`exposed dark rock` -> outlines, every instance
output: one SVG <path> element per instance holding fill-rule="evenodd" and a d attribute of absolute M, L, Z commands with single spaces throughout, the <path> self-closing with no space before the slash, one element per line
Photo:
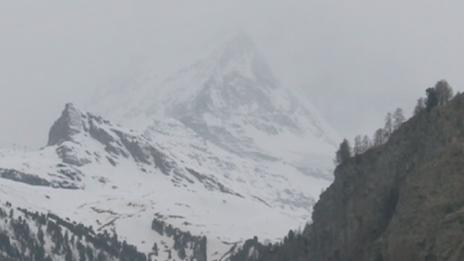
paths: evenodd
<path fill-rule="evenodd" d="M 238 193 L 235 192 L 221 183 L 217 181 L 212 178 L 205 175 L 203 175 L 192 169 L 187 168 L 187 171 L 193 176 L 202 184 L 204 185 L 206 189 L 211 190 L 218 190 L 224 193 L 229 194 L 243 198 L 243 196 Z"/>
<path fill-rule="evenodd" d="M 159 150 L 155 148 L 152 148 L 151 150 L 151 154 L 153 158 L 155 165 L 166 175 L 170 175 L 171 171 L 171 170 L 175 168 L 175 162 L 171 161 L 173 160 L 168 160 L 168 159 L 164 153 L 163 153 Z"/>
<path fill-rule="evenodd" d="M 437 261 L 464 261 L 464 163 L 464 95 L 460 94 L 444 106 L 421 112 L 406 123 L 392 135 L 387 143 L 373 148 L 342 163 L 335 171 L 335 181 L 322 195 L 314 209 L 313 222 L 300 234 L 286 237 L 282 244 L 264 246 L 260 244 L 246 245 L 231 258 L 235 261 L 251 260 L 258 261 L 298 261 L 302 260 L 319 261 L 409 261 L 414 260 Z M 258 250 L 251 256 L 246 254 Z"/>
<path fill-rule="evenodd" d="M 64 163 L 76 166 L 82 166 L 90 163 L 91 161 L 87 155 L 83 157 L 83 156 L 79 155 L 79 152 L 74 143 L 70 142 L 66 142 L 57 147 L 56 152 L 58 156 L 62 159 L 63 163 Z"/>
<path fill-rule="evenodd" d="M 61 174 L 69 179 L 69 182 L 60 182 L 59 185 L 66 188 L 78 188 L 72 185 L 75 180 L 80 181 L 80 175 L 74 175 L 79 167 L 95 162 L 107 162 L 113 166 L 117 166 L 120 159 L 130 159 L 136 162 L 142 172 L 148 173 L 150 168 L 157 168 L 164 174 L 168 176 L 172 176 L 172 181 L 177 184 L 183 181 L 193 183 L 197 180 L 210 190 L 215 190 L 241 197 L 241 195 L 234 192 L 221 183 L 210 177 L 201 174 L 192 170 L 186 170 L 178 166 L 175 161 L 148 139 L 144 135 L 136 134 L 118 127 L 101 117 L 88 113 L 83 113 L 71 104 L 67 104 L 61 116 L 55 123 L 50 131 L 49 146 L 56 146 L 56 152 L 58 156 L 62 161 L 62 165 L 68 168 L 67 172 Z M 100 144 L 104 147 L 104 152 L 96 151 L 88 151 L 87 142 Z M 57 182 L 52 185 L 57 187 Z"/>
<path fill-rule="evenodd" d="M 82 120 L 83 115 L 73 104 L 69 103 L 65 107 L 64 112 L 63 110 L 61 117 L 55 122 L 50 130 L 49 135 L 48 146 L 52 146 L 55 145 L 63 143 L 61 142 L 72 140 L 72 136 L 83 131 L 84 127 Z"/>
<path fill-rule="evenodd" d="M 4 169 L 0 168 L 0 178 L 8 179 L 14 181 L 23 183 L 36 186 L 47 186 L 47 187 L 51 186 L 51 183 L 46 180 L 39 177 L 35 175 L 25 173 L 12 169 Z"/>
<path fill-rule="evenodd" d="M 447 106 L 419 114 L 394 133 L 387 144 L 371 150 L 341 165 L 335 172 L 336 179 L 332 186 L 322 195 L 314 210 L 313 223 L 307 231 L 311 260 L 395 260 L 464 260 L 464 221 L 464 171 L 464 96 L 459 95 Z"/>
<path fill-rule="evenodd" d="M 50 174 L 51 177 L 61 175 L 70 179 L 69 180 L 55 179 L 47 180 L 36 175 L 26 173 L 22 172 L 12 169 L 6 169 L 0 168 L 0 178 L 6 179 L 34 186 L 40 186 L 57 188 L 66 189 L 80 189 L 81 187 L 77 185 L 80 180 L 80 175 L 82 175 L 79 170 L 64 169 L 64 168 L 56 170 L 58 174 Z"/>
<path fill-rule="evenodd" d="M 147 164 L 150 164 L 150 157 L 149 153 L 145 150 L 144 149 L 142 142 L 140 142 L 138 138 L 133 136 L 127 135 L 127 134 L 120 131 L 115 131 L 115 132 L 119 137 L 119 139 L 135 161 Z"/>

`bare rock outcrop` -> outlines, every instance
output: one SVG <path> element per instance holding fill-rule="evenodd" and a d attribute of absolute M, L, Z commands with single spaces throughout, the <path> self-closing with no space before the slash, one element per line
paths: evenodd
<path fill-rule="evenodd" d="M 405 123 L 394 133 L 386 144 L 375 147 L 342 163 L 335 171 L 335 181 L 321 196 L 319 202 L 315 205 L 312 224 L 308 225 L 302 234 L 290 233 L 281 244 L 266 246 L 250 239 L 230 260 L 235 261 L 309 261 L 410 261 L 414 260 L 437 261 L 464 261 L 464 94 L 458 94 L 455 98 L 445 105 L 422 111 Z"/>

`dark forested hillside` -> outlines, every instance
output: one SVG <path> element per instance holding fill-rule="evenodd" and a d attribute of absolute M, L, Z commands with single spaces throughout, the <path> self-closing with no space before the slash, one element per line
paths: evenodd
<path fill-rule="evenodd" d="M 186 232 L 174 227 L 171 225 L 157 218 L 152 221 L 152 229 L 161 235 L 165 235 L 173 239 L 174 243 L 172 247 L 175 252 L 177 257 L 181 260 L 207 261 L 207 238 L 204 236 L 193 236 L 190 232 Z M 155 243 L 152 254 L 154 257 L 158 256 L 159 246 Z M 168 259 L 170 259 L 174 256 L 170 249 L 169 252 Z M 187 252 L 191 252 L 191 257 L 187 257 Z"/>
<path fill-rule="evenodd" d="M 51 261 L 56 260 L 75 261 L 110 261 L 115 260 L 138 261 L 143 261 L 147 260 L 146 256 L 138 251 L 135 247 L 118 240 L 117 235 L 109 235 L 108 233 L 96 234 L 91 227 L 86 227 L 83 225 L 64 220 L 52 214 L 33 213 L 21 208 L 14 208 L 10 203 L 6 203 L 0 206 L 0 260 L 29 261 Z"/>
<path fill-rule="evenodd" d="M 313 212 L 313 222 L 301 234 L 288 236 L 284 242 L 275 245 L 265 246 L 251 240 L 231 259 L 235 261 L 252 260 L 279 261 L 408 261 L 415 260 L 438 261 L 446 260 L 453 261 L 464 261 L 464 160 L 464 95 L 459 94 L 451 100 L 441 98 L 434 90 L 428 89 L 428 101 L 423 107 L 416 111 L 416 115 L 393 132 L 386 143 L 369 149 L 365 152 L 345 159 L 336 169 L 334 182 L 322 195 Z"/>
<path fill-rule="evenodd" d="M 153 233 L 157 233 L 166 238 L 171 238 L 173 242 L 172 246 L 162 240 L 160 244 L 154 243 L 152 251 L 147 255 L 138 251 L 136 247 L 118 239 L 118 235 L 114 231 L 108 232 L 96 233 L 93 228 L 62 218 L 50 213 L 46 214 L 31 211 L 21 208 L 16 208 L 8 202 L 0 203 L 0 261 L 20 260 L 29 261 L 52 261 L 56 260 L 73 261 L 135 261 L 158 260 L 184 260 L 207 261 L 207 239 L 203 236 L 195 236 L 188 232 L 183 231 L 165 222 L 158 216 L 153 219 L 152 226 Z M 168 251 L 167 255 L 161 254 Z"/>

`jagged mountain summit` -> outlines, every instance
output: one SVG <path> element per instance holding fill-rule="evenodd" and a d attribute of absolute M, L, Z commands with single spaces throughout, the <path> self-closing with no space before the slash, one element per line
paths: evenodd
<path fill-rule="evenodd" d="M 287 229 L 287 225 L 297 227 L 307 219 L 320 190 L 328 185 L 328 181 L 302 174 L 297 168 L 282 161 L 257 160 L 244 158 L 207 141 L 178 121 L 160 123 L 140 132 L 122 127 L 93 114 L 84 112 L 72 104 L 67 104 L 61 115 L 51 128 L 47 146 L 37 151 L 0 150 L 0 188 L 1 200 L 33 212 L 51 213 L 60 218 L 75 221 L 94 228 L 96 233 L 114 233 L 130 244 L 137 246 L 138 250 L 158 260 L 166 260 L 175 256 L 173 260 L 185 260 L 195 257 L 199 260 L 221 260 L 227 257 L 228 251 L 244 239 L 255 235 L 274 240 Z M 154 244 L 165 249 L 154 256 Z"/>
<path fill-rule="evenodd" d="M 325 177 L 331 179 L 333 152 L 339 137 L 318 114 L 308 101 L 303 99 L 304 95 L 297 95 L 294 90 L 282 85 L 276 78 L 267 62 L 249 37 L 243 33 L 231 38 L 206 58 L 173 74 L 165 80 L 159 81 L 149 77 L 141 78 L 135 86 L 130 86 L 124 91 L 106 93 L 99 101 L 95 109 L 113 120 L 138 129 L 155 121 L 176 120 L 205 140 L 242 157 L 271 160 L 281 160 L 299 168 L 306 174 Z"/>

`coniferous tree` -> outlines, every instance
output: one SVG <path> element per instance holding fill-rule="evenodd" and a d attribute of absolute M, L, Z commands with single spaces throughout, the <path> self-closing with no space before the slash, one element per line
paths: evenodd
<path fill-rule="evenodd" d="M 44 245 L 44 235 L 43 231 L 41 227 L 39 227 L 37 235 L 39 242 L 42 245 Z"/>
<path fill-rule="evenodd" d="M 362 140 L 362 151 L 363 153 L 367 151 L 371 146 L 371 142 L 370 138 L 366 135 L 365 134 Z"/>
<path fill-rule="evenodd" d="M 354 155 L 358 155 L 363 153 L 363 148 L 362 137 L 361 135 L 357 135 L 354 140 L 354 145 L 353 149 Z"/>
<path fill-rule="evenodd" d="M 446 80 L 442 80 L 438 82 L 437 82 L 434 88 L 428 88 L 426 91 L 427 96 L 426 103 L 426 107 L 429 112 L 432 109 L 437 106 L 442 106 L 448 103 L 449 101 L 453 96 L 453 90 Z"/>
<path fill-rule="evenodd" d="M 351 147 L 348 140 L 344 139 L 344 140 L 340 145 L 339 149 L 336 153 L 336 162 L 337 164 L 341 164 L 343 163 L 350 158 L 351 158 Z"/>
<path fill-rule="evenodd" d="M 385 137 L 386 137 L 384 129 L 381 128 L 377 130 L 374 135 L 373 144 L 375 146 L 379 146 L 385 143 Z"/>
<path fill-rule="evenodd" d="M 429 111 L 435 107 L 439 104 L 438 94 L 435 88 L 428 88 L 426 91 L 427 96 L 426 103 L 426 107 L 428 111 Z"/>
<path fill-rule="evenodd" d="M 387 140 L 389 140 L 388 139 L 392 133 L 394 129 L 393 126 L 393 117 L 391 113 L 388 113 L 385 118 L 385 128 L 384 126 L 385 136 Z"/>
<path fill-rule="evenodd" d="M 445 105 L 453 96 L 453 90 L 449 84 L 446 80 L 442 80 L 438 82 L 437 82 L 435 86 L 436 91 L 438 100 L 438 105 L 441 106 Z"/>
<path fill-rule="evenodd" d="M 393 116 L 393 129 L 395 130 L 399 129 L 400 126 L 404 123 L 405 119 L 403 112 L 404 111 L 400 108 L 397 108 L 394 113 Z"/>
<path fill-rule="evenodd" d="M 159 249 L 158 251 L 158 246 L 156 242 L 155 241 L 153 248 L 152 249 L 155 256 L 158 256 L 158 253 Z"/>
<path fill-rule="evenodd" d="M 421 112 L 426 109 L 426 99 L 421 97 L 421 98 L 418 99 L 416 106 L 414 110 L 414 115 L 416 115 L 420 113 Z"/>
<path fill-rule="evenodd" d="M 295 238 L 295 232 L 292 230 L 290 230 L 287 236 L 287 237 L 289 241 L 293 241 Z"/>

